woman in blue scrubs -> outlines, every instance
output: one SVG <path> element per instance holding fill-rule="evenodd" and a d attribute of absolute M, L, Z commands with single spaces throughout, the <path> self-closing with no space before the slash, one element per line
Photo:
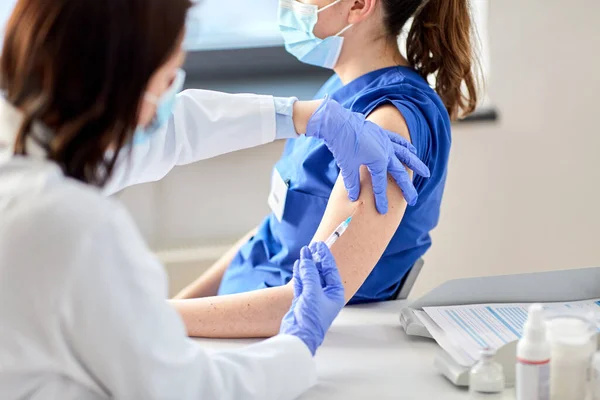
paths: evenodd
<path fill-rule="evenodd" d="M 180 293 L 173 303 L 182 315 L 190 335 L 223 337 L 268 336 L 274 334 L 292 299 L 291 284 L 293 260 L 297 259 L 301 248 L 312 241 L 324 240 L 348 215 L 354 215 L 350 228 L 332 249 L 343 279 L 348 303 L 362 303 L 388 300 L 395 298 L 407 273 L 431 245 L 430 232 L 438 223 L 451 143 L 451 121 L 465 116 L 474 110 L 477 102 L 476 65 L 468 0 L 301 0 L 280 0 L 279 22 L 287 50 L 303 62 L 333 69 L 336 73 L 322 88 L 315 98 L 333 98 L 344 108 L 367 115 L 369 120 L 410 140 L 431 172 L 431 178 L 414 177 L 418 197 L 416 204 L 408 206 L 406 197 L 394 183 L 388 185 L 389 212 L 385 215 L 376 213 L 368 172 L 355 179 L 363 188 L 358 202 L 352 204 L 343 193 L 339 168 L 327 148 L 316 140 L 305 137 L 289 140 L 282 157 L 273 170 L 273 191 L 284 203 L 281 208 L 273 207 L 273 212 L 197 281 Z M 408 35 L 406 56 L 401 55 L 396 39 L 410 18 L 414 20 Z M 436 77 L 433 89 L 426 80 Z M 218 325 L 220 320 L 237 322 Z M 212 326 L 210 332 L 202 326 Z"/>

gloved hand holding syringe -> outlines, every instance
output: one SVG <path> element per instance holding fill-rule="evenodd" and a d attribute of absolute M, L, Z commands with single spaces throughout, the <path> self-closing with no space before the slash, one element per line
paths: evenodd
<path fill-rule="evenodd" d="M 331 249 L 331 248 L 348 228 L 349 225 L 352 220 L 353 216 L 351 216 L 344 221 L 343 221 L 325 241 L 326 246 Z M 313 257 L 316 262 L 321 262 L 317 254 L 315 257 Z"/>

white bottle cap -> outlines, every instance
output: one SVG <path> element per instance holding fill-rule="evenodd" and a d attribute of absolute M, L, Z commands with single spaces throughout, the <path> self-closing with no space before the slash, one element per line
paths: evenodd
<path fill-rule="evenodd" d="M 522 337 L 517 346 L 517 358 L 521 363 L 542 362 L 547 362 L 550 358 L 550 345 L 547 338 L 547 326 L 542 305 L 540 304 L 534 304 L 529 308 L 528 318 L 524 326 Z"/>
<path fill-rule="evenodd" d="M 534 341 L 545 340 L 547 328 L 545 320 L 543 313 L 543 308 L 541 304 L 534 304 L 530 306 L 529 311 L 528 318 L 524 326 L 523 338 Z"/>
<path fill-rule="evenodd" d="M 595 340 L 596 329 L 587 318 L 575 316 L 565 316 L 550 319 L 548 323 L 549 339 L 552 344 L 553 352 L 554 356 L 564 356 L 571 360 L 582 358 L 588 358 L 594 352 L 596 345 L 596 338 Z"/>

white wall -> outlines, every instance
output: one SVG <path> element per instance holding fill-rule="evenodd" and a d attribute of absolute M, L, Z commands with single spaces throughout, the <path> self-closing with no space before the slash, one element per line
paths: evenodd
<path fill-rule="evenodd" d="M 413 291 L 414 296 L 453 277 L 600 265 L 600 212 L 598 199 L 600 195 L 600 129 L 599 125 L 600 107 L 600 55 L 598 51 L 600 34 L 600 2 L 593 0 L 564 1 L 560 0 L 503 0 L 490 3 L 491 75 L 489 95 L 502 114 L 499 125 L 462 127 L 455 129 L 450 171 L 440 227 L 434 232 L 434 246 L 426 258 L 426 267 Z"/>
<path fill-rule="evenodd" d="M 502 114 L 499 124 L 460 125 L 454 129 L 454 142 L 448 183 L 440 226 L 434 233 L 434 246 L 426 257 L 426 266 L 412 294 L 419 294 L 442 282 L 455 277 L 524 271 L 600 265 L 600 212 L 597 200 L 600 196 L 600 167 L 597 162 L 600 151 L 599 105 L 600 85 L 599 70 L 600 2 L 593 0 L 566 1 L 562 0 L 503 0 L 490 3 L 491 68 L 492 78 L 488 84 L 489 96 Z M 130 189 L 124 196 L 152 247 L 159 249 L 183 245 L 229 243 L 256 224 L 267 211 L 266 200 L 271 166 L 280 154 L 281 145 L 273 145 L 178 169 L 161 183 Z M 175 280 L 190 270 L 172 269 Z"/>

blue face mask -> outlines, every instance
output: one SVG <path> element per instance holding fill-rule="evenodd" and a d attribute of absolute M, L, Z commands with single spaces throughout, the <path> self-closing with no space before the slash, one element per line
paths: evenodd
<path fill-rule="evenodd" d="M 340 36 L 353 26 L 351 24 L 334 36 L 323 39 L 316 37 L 313 32 L 318 20 L 318 14 L 323 11 L 341 2 L 341 0 L 337 0 L 325 7 L 319 10 L 316 5 L 304 4 L 294 0 L 279 0 L 279 12 L 278 21 L 280 29 L 284 39 L 286 50 L 297 58 L 302 62 L 308 64 L 333 69 L 337 63 L 343 46 L 344 38 Z"/>
<path fill-rule="evenodd" d="M 150 137 L 168 122 L 172 114 L 176 96 L 183 88 L 186 75 L 184 71 L 180 69 L 177 72 L 175 79 L 171 85 L 163 94 L 160 98 L 157 97 L 153 94 L 147 92 L 144 96 L 144 100 L 156 106 L 155 116 L 149 126 L 145 127 L 138 127 L 134 134 L 133 141 L 134 145 L 146 142 Z"/>

